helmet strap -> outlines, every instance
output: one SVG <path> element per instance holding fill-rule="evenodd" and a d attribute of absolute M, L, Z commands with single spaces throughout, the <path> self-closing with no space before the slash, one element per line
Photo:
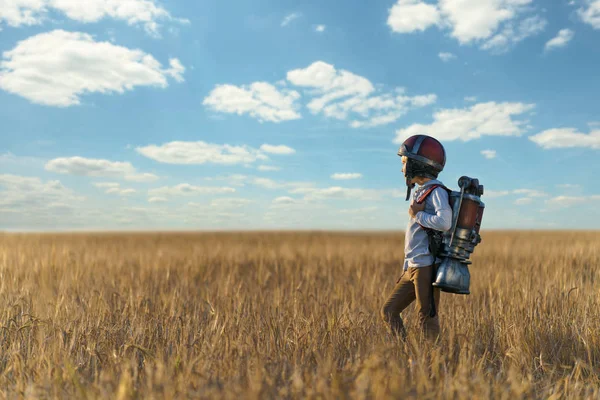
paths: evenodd
<path fill-rule="evenodd" d="M 413 168 L 414 164 L 410 158 L 407 160 L 406 167 L 406 175 L 405 173 L 407 189 L 406 198 L 405 200 L 407 201 L 410 199 L 410 195 L 412 190 L 415 186 L 415 183 L 411 182 L 414 177 L 414 175 Z"/>

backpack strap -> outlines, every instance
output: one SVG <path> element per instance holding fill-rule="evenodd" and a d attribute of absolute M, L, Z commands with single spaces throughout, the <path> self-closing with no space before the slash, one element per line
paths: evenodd
<path fill-rule="evenodd" d="M 430 186 L 416 198 L 416 203 L 419 204 L 423 203 L 426 199 L 436 188 L 441 187 L 445 189 L 446 191 L 450 190 L 443 185 L 439 184 L 435 184 Z"/>

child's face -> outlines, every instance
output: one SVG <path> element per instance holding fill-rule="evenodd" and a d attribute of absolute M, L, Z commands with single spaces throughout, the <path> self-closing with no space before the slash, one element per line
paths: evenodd
<path fill-rule="evenodd" d="M 405 177 L 406 175 L 406 168 L 407 158 L 406 156 L 402 156 L 401 158 L 403 166 L 402 167 L 402 172 Z"/>

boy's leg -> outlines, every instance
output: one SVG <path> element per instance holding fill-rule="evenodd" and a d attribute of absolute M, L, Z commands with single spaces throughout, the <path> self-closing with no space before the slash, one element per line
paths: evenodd
<path fill-rule="evenodd" d="M 411 302 L 415 300 L 415 288 L 413 283 L 410 278 L 411 274 L 405 270 L 396 284 L 381 310 L 381 317 L 391 328 L 396 334 L 400 334 L 404 338 L 406 334 L 403 322 L 400 314 Z"/>
<path fill-rule="evenodd" d="M 419 322 L 427 339 L 435 340 L 439 335 L 440 329 L 438 313 L 439 308 L 440 292 L 439 288 L 432 287 L 433 270 L 433 266 L 416 268 L 412 277 L 416 293 L 416 306 L 419 318 Z M 432 298 L 433 296 L 435 307 L 435 316 L 431 318 L 430 314 L 432 310 Z"/>

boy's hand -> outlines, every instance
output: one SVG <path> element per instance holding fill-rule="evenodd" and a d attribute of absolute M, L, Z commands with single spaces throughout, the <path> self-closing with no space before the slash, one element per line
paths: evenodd
<path fill-rule="evenodd" d="M 424 211 L 425 207 L 425 203 L 418 204 L 414 202 L 410 205 L 408 212 L 409 214 L 412 218 L 415 218 L 416 214 L 420 211 Z"/>

